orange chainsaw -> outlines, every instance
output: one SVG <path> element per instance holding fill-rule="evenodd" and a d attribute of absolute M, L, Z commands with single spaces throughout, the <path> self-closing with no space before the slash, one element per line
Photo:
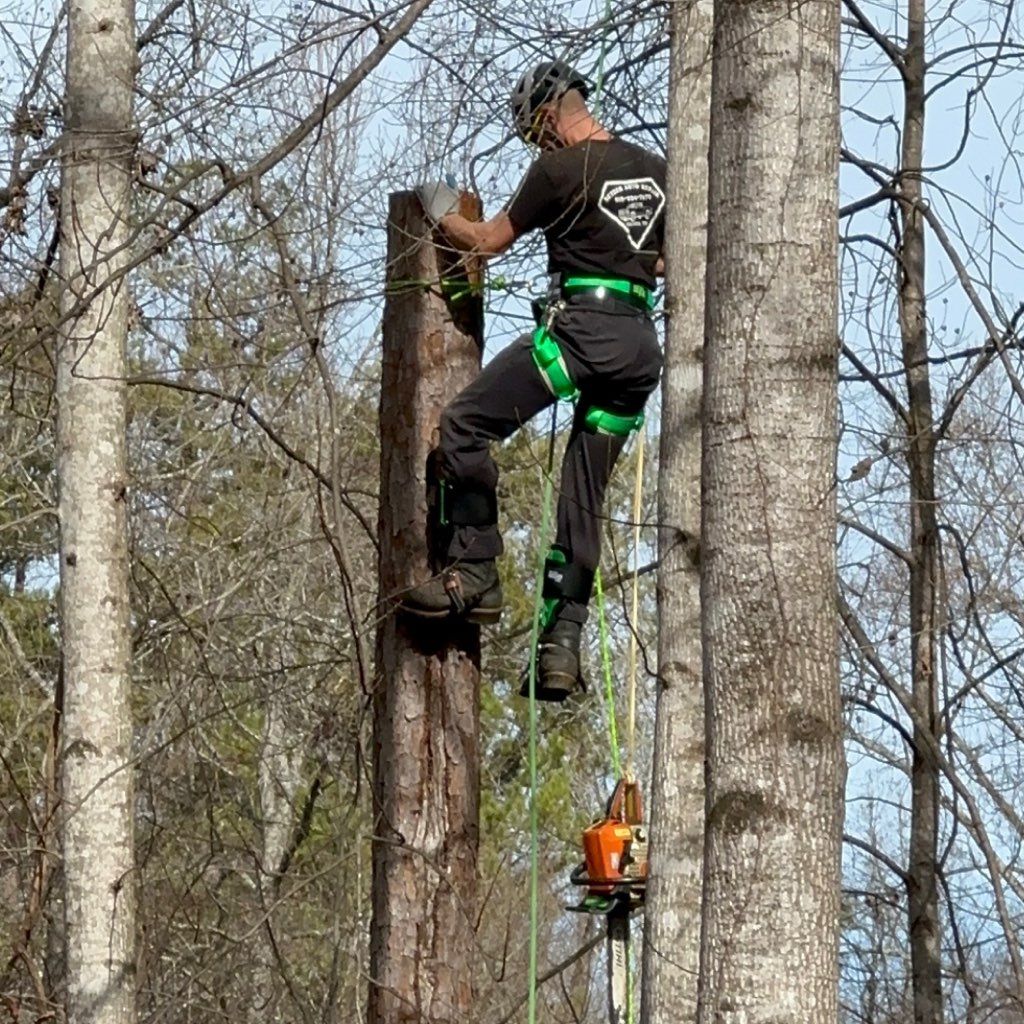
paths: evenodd
<path fill-rule="evenodd" d="M 648 875 L 648 842 L 646 829 L 642 821 L 643 811 L 639 783 L 620 779 L 608 803 L 605 817 L 594 822 L 583 833 L 584 863 L 576 867 L 571 874 L 571 883 L 586 887 L 586 892 L 580 904 L 567 909 L 594 914 L 607 914 L 616 909 L 631 911 L 642 904 Z"/>

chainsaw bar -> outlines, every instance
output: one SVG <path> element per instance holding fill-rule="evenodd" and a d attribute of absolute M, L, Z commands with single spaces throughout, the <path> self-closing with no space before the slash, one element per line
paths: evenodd
<path fill-rule="evenodd" d="M 607 939 L 609 1018 L 610 1024 L 631 1024 L 630 929 L 630 921 L 628 909 L 617 909 L 607 915 Z"/>

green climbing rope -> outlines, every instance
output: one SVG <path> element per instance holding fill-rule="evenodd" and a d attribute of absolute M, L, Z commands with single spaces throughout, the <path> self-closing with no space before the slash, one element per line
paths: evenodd
<path fill-rule="evenodd" d="M 530 909 L 528 1023 L 535 1024 L 536 1020 L 538 932 L 538 891 L 539 825 L 537 768 L 537 705 L 536 696 L 538 651 L 541 621 L 544 607 L 543 584 L 550 523 L 553 486 L 552 482 L 555 440 L 557 431 L 557 402 L 552 407 L 552 416 L 543 494 L 538 567 L 536 573 L 532 629 L 528 669 L 529 711 L 529 733 L 528 750 L 530 783 L 529 794 L 530 824 Z"/>
<path fill-rule="evenodd" d="M 537 662 L 543 601 L 542 595 L 545 557 L 549 547 L 548 537 L 553 489 L 552 480 L 555 439 L 557 423 L 555 402 L 553 408 L 542 507 L 538 568 L 536 573 L 533 618 L 528 670 L 529 719 L 530 825 L 531 830 L 530 855 L 530 910 L 528 1024 L 536 1024 L 537 998 L 538 909 L 538 866 L 539 830 L 537 772 L 537 713 L 536 702 Z M 616 778 L 621 777 L 621 763 L 618 744 L 611 665 L 610 643 L 606 624 L 600 569 L 596 572 L 596 590 L 600 627 L 600 642 L 605 686 L 604 690 L 613 768 Z M 605 0 L 600 50 L 593 102 L 595 115 L 600 113 L 604 78 L 604 68 L 611 26 L 612 0 Z M 634 1024 L 631 966 L 627 948 L 627 1024 Z"/>

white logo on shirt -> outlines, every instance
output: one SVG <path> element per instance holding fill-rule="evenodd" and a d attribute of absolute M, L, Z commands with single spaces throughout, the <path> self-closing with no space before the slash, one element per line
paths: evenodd
<path fill-rule="evenodd" d="M 635 250 L 640 250 L 665 207 L 665 195 L 655 180 L 650 177 L 634 179 L 605 181 L 598 204 L 601 211 L 621 227 Z"/>

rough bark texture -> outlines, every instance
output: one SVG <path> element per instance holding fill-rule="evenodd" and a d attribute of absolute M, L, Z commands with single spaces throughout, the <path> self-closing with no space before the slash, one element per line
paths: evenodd
<path fill-rule="evenodd" d="M 908 397 L 907 451 L 909 475 L 910 532 L 910 613 L 912 690 L 917 719 L 914 728 L 908 894 L 909 931 L 915 1024 L 941 1024 L 943 1014 L 937 874 L 939 787 L 938 767 L 929 752 L 931 743 L 939 743 L 938 706 L 935 672 L 938 638 L 938 543 L 935 482 L 935 440 L 929 370 L 925 293 L 925 222 L 917 207 L 921 200 L 925 104 L 925 0 L 908 0 L 908 41 L 904 56 L 904 118 L 901 159 L 901 214 L 899 318 Z"/>
<path fill-rule="evenodd" d="M 707 822 L 699 1019 L 707 1023 L 826 1024 L 837 1020 L 837 965 L 843 765 L 837 659 L 834 490 L 837 326 L 838 3 L 779 4 L 773 0 L 718 0 L 715 6 L 706 317 L 702 534 L 702 639 L 708 733 Z"/>
<path fill-rule="evenodd" d="M 62 747 L 62 798 L 69 1023 L 120 1024 L 134 1019 L 134 894 L 130 749 L 132 731 L 129 686 L 128 584 L 125 503 L 125 353 L 128 305 L 127 285 L 123 280 L 104 289 L 105 281 L 125 262 L 133 152 L 132 87 L 136 66 L 133 5 L 127 0 L 77 0 L 68 7 L 67 90 L 62 162 L 60 265 L 63 285 L 60 308 L 65 321 L 59 340 L 57 378 L 61 545 L 62 641 L 66 687 Z"/>
<path fill-rule="evenodd" d="M 374 779 L 375 823 L 369 1024 L 460 1022 L 472 1019 L 475 896 L 479 825 L 479 628 L 445 621 L 425 626 L 393 613 L 396 594 L 422 580 L 427 563 L 425 473 L 443 406 L 478 373 L 482 344 L 481 305 L 476 297 L 462 302 L 453 314 L 441 296 L 440 280 L 454 273 L 433 241 L 416 196 L 402 192 L 391 197 L 388 236 L 389 293 L 384 320 L 380 427 L 382 447 L 379 520 L 381 621 L 377 639 L 377 670 L 374 697 Z M 464 213 L 477 216 L 478 208 L 466 197 Z"/>
<path fill-rule="evenodd" d="M 659 666 L 651 824 L 654 872 L 648 890 L 645 923 L 641 1019 L 650 1024 L 677 1024 L 693 1020 L 696 1014 L 704 808 L 704 733 L 701 665 L 698 537 L 700 530 L 700 408 L 702 391 L 707 210 L 707 172 L 711 71 L 712 0 L 674 0 L 671 17 L 668 199 L 666 233 L 666 359 L 662 383 L 662 424 L 659 469 Z"/>

